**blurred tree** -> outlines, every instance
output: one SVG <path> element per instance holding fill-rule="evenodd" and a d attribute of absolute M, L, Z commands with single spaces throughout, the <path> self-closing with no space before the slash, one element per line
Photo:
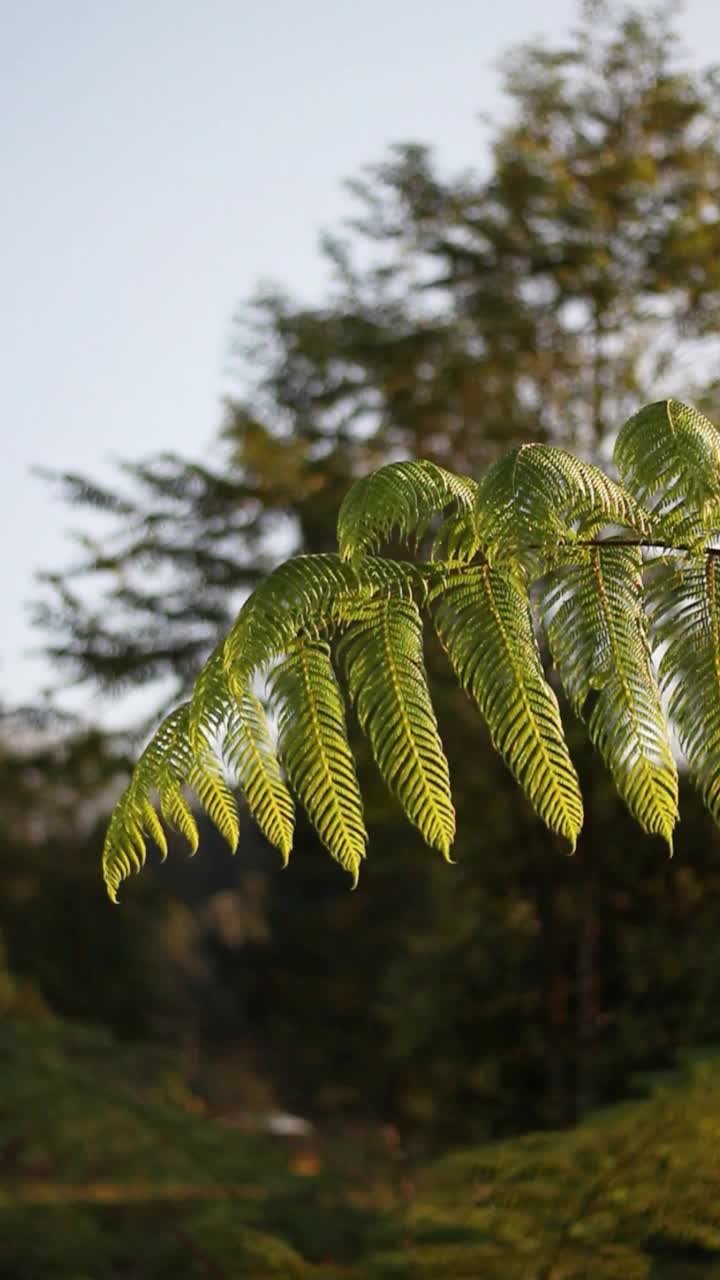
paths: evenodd
<path fill-rule="evenodd" d="M 0 858 L 0 936 L 4 940 L 13 993 L 9 1006 L 19 1013 L 52 1012 L 87 1018 L 98 1017 L 121 1034 L 136 1035 L 153 1025 L 154 982 L 140 938 L 148 938 L 149 927 L 164 910 L 151 886 L 134 901 L 126 919 L 103 918 L 101 887 L 95 868 L 97 849 L 108 807 L 117 795 L 117 778 L 128 762 L 119 745 L 97 730 L 87 730 L 55 718 L 21 711 L 0 715 L 0 808 L 3 818 Z"/>
<path fill-rule="evenodd" d="M 304 307 L 278 291 L 256 298 L 239 323 L 238 358 L 247 394 L 228 404 L 216 463 L 165 455 L 121 467 L 122 493 L 73 474 L 57 478 L 70 502 L 106 510 L 112 529 L 100 542 L 87 540 L 78 565 L 47 580 L 51 589 L 37 616 L 64 671 L 104 689 L 155 682 L 176 696 L 186 688 L 248 588 L 289 551 L 332 548 L 336 510 L 351 479 L 390 458 L 420 455 L 472 474 L 512 442 L 545 438 L 603 458 L 621 421 L 640 402 L 671 393 L 688 400 L 697 375 L 715 400 L 711 371 L 720 333 L 720 80 L 683 64 L 670 10 L 620 9 L 594 4 L 564 47 L 529 46 L 506 60 L 508 123 L 494 129 L 488 172 L 444 180 L 424 146 L 403 145 L 354 185 L 358 211 L 347 229 L 323 245 L 334 274 L 324 303 Z M 364 1098 L 418 1123 L 507 1128 L 568 1119 L 596 1098 L 622 1089 L 636 1064 L 664 1059 L 674 1042 L 715 1030 L 709 1004 L 689 1027 L 685 996 L 698 972 L 663 930 L 661 953 L 646 913 L 660 901 L 685 920 L 681 871 L 666 898 L 668 873 L 639 853 L 593 765 L 592 836 L 570 867 L 529 817 L 490 755 L 474 714 L 453 689 L 439 655 L 435 655 L 438 712 L 451 761 L 460 816 L 459 873 L 437 872 L 376 790 L 368 814 L 376 857 L 361 891 L 348 901 L 334 874 L 301 855 L 274 885 L 269 914 L 274 944 L 263 1004 L 267 1045 L 292 1047 L 294 1081 L 318 1103 L 317 1072 L 330 1061 L 339 1097 Z M 715 928 L 715 891 L 704 877 L 704 852 L 693 841 L 691 877 L 709 927 Z M 633 1029 L 640 1006 L 655 1009 L 636 1039 Z M 326 1009 L 350 1011 L 332 1035 Z M 682 970 L 674 984 L 661 964 Z M 325 974 L 320 993 L 307 979 Z M 694 817 L 685 830 L 707 831 Z"/>
<path fill-rule="evenodd" d="M 562 49 L 529 46 L 507 58 L 505 86 L 512 119 L 493 136 L 490 175 L 441 180 L 426 147 L 403 145 L 353 186 L 359 208 L 346 234 L 324 241 L 334 277 L 323 305 L 303 307 L 279 292 L 258 297 L 239 321 L 238 352 L 248 395 L 229 404 L 214 466 L 169 455 L 121 466 L 126 492 L 114 492 L 80 476 L 56 476 L 71 503 L 94 506 L 114 517 L 114 529 L 98 544 L 85 540 L 85 554 L 73 570 L 49 578 L 53 591 L 38 617 L 53 638 L 51 651 L 69 672 L 113 688 L 172 675 L 184 691 L 245 590 L 288 550 L 333 550 L 335 514 L 350 480 L 394 456 L 427 456 L 457 471 L 474 473 L 513 441 L 546 438 L 592 454 L 607 453 L 614 431 L 637 404 L 671 394 L 687 399 L 701 364 L 704 393 L 715 396 L 709 373 L 720 351 L 720 77 L 678 65 L 678 39 L 666 7 L 644 13 L 594 4 L 572 40 Z M 104 605 L 87 606 L 73 585 L 87 577 L 107 589 Z"/>
<path fill-rule="evenodd" d="M 348 1280 L 357 1254 L 381 1239 L 397 1241 L 395 1223 L 381 1224 L 375 1211 L 352 1203 L 355 1187 L 318 1151 L 311 1176 L 295 1171 L 293 1142 L 225 1127 L 206 1117 L 202 1104 L 184 1085 L 175 1055 L 146 1045 L 127 1047 L 104 1032 L 60 1020 L 32 1025 L 6 1018 L 0 1026 L 0 1275 L 18 1280 L 77 1280 L 81 1277 L 196 1280 L 200 1277 L 251 1277 L 255 1280 Z"/>

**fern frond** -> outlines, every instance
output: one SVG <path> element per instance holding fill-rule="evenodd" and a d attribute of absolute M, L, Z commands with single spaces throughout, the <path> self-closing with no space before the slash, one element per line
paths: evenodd
<path fill-rule="evenodd" d="M 706 554 L 676 568 L 666 565 L 656 566 L 648 597 L 652 641 L 659 649 L 659 678 L 661 690 L 668 695 L 669 712 L 694 781 L 715 821 L 720 825 L 720 566 L 717 556 Z"/>
<path fill-rule="evenodd" d="M 492 466 L 479 485 L 427 461 L 392 463 L 354 485 L 342 505 L 338 523 L 339 554 L 297 556 L 279 567 L 254 591 L 198 676 L 192 698 L 165 720 L 143 753 L 110 822 L 102 861 L 111 898 L 122 879 L 143 864 L 148 837 L 168 851 L 160 814 L 197 848 L 198 828 L 183 788 L 190 786 L 233 848 L 238 840 L 238 813 L 222 764 L 231 766 L 256 820 L 287 862 L 292 842 L 294 808 L 252 681 L 270 668 L 271 692 L 279 708 L 279 753 L 291 783 L 332 855 L 356 877 L 366 844 L 360 796 L 328 644 L 337 635 L 352 698 L 383 777 L 425 839 L 448 856 L 455 826 L 448 773 L 423 665 L 420 607 L 430 605 L 437 631 L 458 677 L 487 720 L 492 739 L 543 820 L 574 845 L 582 823 L 582 803 L 554 693 L 544 678 L 526 588 L 535 578 L 553 656 L 576 711 L 587 716 L 590 736 L 606 760 L 625 803 L 644 828 L 670 841 L 677 816 L 677 778 L 661 699 L 664 692 L 691 770 L 713 815 L 720 823 L 720 552 L 708 550 L 720 530 L 720 433 L 700 412 L 669 399 L 641 410 L 619 432 L 615 456 L 622 483 L 616 483 L 596 467 L 549 445 L 523 445 Z M 415 565 L 373 554 L 386 537 L 417 542 L 433 526 L 429 564 Z M 651 663 L 643 595 L 643 555 L 650 560 L 652 635 L 659 657 L 659 686 Z M 667 567 L 673 553 L 683 561 L 675 571 Z"/>
<path fill-rule="evenodd" d="M 134 871 L 140 871 L 146 856 L 146 836 L 156 840 L 158 820 L 150 797 L 158 789 L 162 801 L 163 792 L 184 778 L 192 765 L 192 757 L 187 740 L 188 703 L 175 709 L 163 722 L 138 760 L 129 785 L 115 806 L 106 837 L 102 862 L 104 879 L 111 899 L 116 902 L 118 885 Z M 166 848 L 164 838 L 158 842 L 163 853 Z"/>
<path fill-rule="evenodd" d="M 279 710 L 278 749 L 292 787 L 298 796 L 321 839 L 333 857 L 357 880 L 361 861 L 364 857 L 367 838 L 363 823 L 362 804 L 346 730 L 342 697 L 330 660 L 329 646 L 323 641 L 301 639 L 271 673 L 269 685 L 272 700 Z"/>
<path fill-rule="evenodd" d="M 672 398 L 645 407 L 627 421 L 619 432 L 614 451 L 614 461 L 624 484 L 651 513 L 654 533 L 657 538 L 691 543 L 704 540 L 704 535 L 720 527 L 720 432 L 704 415 L 694 408 Z"/>
<path fill-rule="evenodd" d="M 482 550 L 476 511 L 464 507 L 451 513 L 444 519 L 433 540 L 430 553 L 430 561 L 453 561 L 461 563 L 469 563 Z"/>
<path fill-rule="evenodd" d="M 224 661 L 225 643 L 224 637 L 201 669 L 196 679 L 189 704 L 188 729 L 191 747 L 197 753 L 207 750 L 210 744 L 216 744 L 227 720 L 232 702 Z"/>
<path fill-rule="evenodd" d="M 422 623 L 415 603 L 385 598 L 366 604 L 339 643 L 338 652 L 362 729 L 367 733 L 382 776 L 403 807 L 410 821 L 419 828 L 426 841 L 448 858 L 455 831 L 455 817 L 450 794 L 449 772 L 428 690 L 422 651 Z"/>
<path fill-rule="evenodd" d="M 190 704 L 189 715 L 190 740 L 196 752 L 207 751 L 209 743 L 222 741 L 222 755 L 233 773 L 250 811 L 268 840 L 279 850 L 286 865 L 291 851 L 294 825 L 294 805 L 284 782 L 270 734 L 264 709 L 258 698 L 232 674 L 229 679 L 225 667 L 223 640 L 216 648 L 197 679 Z"/>
<path fill-rule="evenodd" d="M 159 849 L 163 862 L 166 858 L 168 853 L 167 839 L 161 822 L 153 805 L 149 799 L 139 804 L 143 819 L 143 826 L 148 835 L 155 843 Z"/>
<path fill-rule="evenodd" d="M 235 852 L 239 839 L 239 821 L 235 799 L 218 762 L 209 752 L 204 752 L 202 756 L 195 759 L 187 777 L 188 784 L 192 789 L 213 823 L 230 847 L 231 851 Z"/>
<path fill-rule="evenodd" d="M 238 696 L 237 704 L 231 710 L 222 752 L 237 780 L 251 813 L 265 836 L 281 852 L 284 864 L 288 861 L 292 846 L 294 823 L 294 808 L 291 796 L 284 782 L 270 734 L 264 709 L 259 699 L 247 689 Z"/>
<path fill-rule="evenodd" d="M 110 897 L 116 902 L 119 884 L 133 871 L 139 871 L 146 858 L 146 836 L 155 839 L 164 855 L 168 849 L 151 798 L 157 792 L 162 815 L 187 838 L 194 853 L 197 848 L 198 838 L 197 825 L 181 790 L 184 782 L 192 787 L 218 829 L 234 850 L 237 845 L 239 830 L 235 802 L 217 763 L 207 750 L 197 756 L 191 748 L 189 726 L 189 703 L 183 703 L 166 718 L 138 760 L 129 785 L 115 807 L 107 833 L 103 855 L 103 874 Z"/>
<path fill-rule="evenodd" d="M 524 790 L 537 813 L 550 828 L 568 840 L 574 849 L 584 816 L 578 780 L 564 738 L 556 696 L 545 680 L 527 600 L 502 573 L 485 564 L 450 575 L 431 590 L 432 613 L 437 634 L 461 683 L 485 718 L 493 743 Z"/>
<path fill-rule="evenodd" d="M 472 521 L 477 486 L 470 478 L 456 475 L 427 460 L 415 460 L 388 464 L 356 482 L 349 491 L 340 508 L 337 529 L 338 545 L 342 560 L 353 560 L 377 550 L 382 543 L 394 535 L 406 542 L 412 538 L 418 541 L 433 516 L 452 504 Z"/>
<path fill-rule="evenodd" d="M 678 812 L 678 781 L 656 679 L 650 660 L 643 600 L 641 548 L 614 546 L 609 543 L 566 553 L 565 562 L 538 583 L 542 613 L 554 662 L 576 713 L 582 717 L 589 698 L 595 700 L 588 718 L 589 736 L 609 766 L 620 795 L 645 831 L 662 836 L 672 849 L 672 835 Z"/>
<path fill-rule="evenodd" d="M 197 852 L 199 844 L 199 834 L 195 818 L 184 794 L 181 785 L 172 777 L 166 776 L 159 788 L 160 811 L 166 823 L 184 837 L 190 847 L 191 855 Z"/>
<path fill-rule="evenodd" d="M 498 564 L 537 548 L 548 549 L 590 534 L 607 525 L 620 525 L 645 536 L 648 530 L 647 517 L 633 497 L 596 467 L 556 447 L 539 444 L 527 444 L 512 450 L 489 469 L 478 488 L 478 532 L 490 563 Z"/>
<path fill-rule="evenodd" d="M 216 647 L 197 679 L 190 702 L 189 731 L 191 744 L 197 755 L 217 748 L 231 770 L 252 815 L 269 841 L 279 849 L 286 865 L 291 850 L 295 808 L 283 780 L 262 704 L 232 669 L 228 672 L 225 663 L 225 640 Z"/>
<path fill-rule="evenodd" d="M 378 593 L 411 594 L 417 575 L 412 566 L 368 556 L 358 567 L 345 563 L 338 555 L 325 554 L 295 557 L 281 565 L 262 582 L 244 604 L 225 642 L 223 656 L 224 668 L 239 684 L 246 685 L 251 675 L 287 652 L 301 632 L 313 635 L 328 634 L 354 607 Z"/>

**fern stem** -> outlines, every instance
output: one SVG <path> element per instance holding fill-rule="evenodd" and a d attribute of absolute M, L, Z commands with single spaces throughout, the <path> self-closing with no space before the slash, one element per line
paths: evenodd
<path fill-rule="evenodd" d="M 640 548 L 655 549 L 663 551 L 714 557 L 720 557 L 720 548 L 694 548 L 687 544 L 673 544 L 645 539 L 609 539 L 596 539 L 560 540 L 556 545 L 561 546 L 596 548 L 614 547 L 623 548 Z M 547 550 L 547 544 L 536 544 L 527 545 L 527 550 Z"/>

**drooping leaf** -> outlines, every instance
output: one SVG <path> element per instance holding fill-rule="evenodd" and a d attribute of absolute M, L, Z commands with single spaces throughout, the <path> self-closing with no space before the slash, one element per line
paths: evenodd
<path fill-rule="evenodd" d="M 134 871 L 139 871 L 144 864 L 146 853 L 146 836 L 157 839 L 157 818 L 151 802 L 153 791 L 158 790 L 162 804 L 163 793 L 169 786 L 173 788 L 186 777 L 192 765 L 192 756 L 187 739 L 188 704 L 182 704 L 165 719 L 138 760 L 129 785 L 116 805 L 107 832 L 103 853 L 103 876 L 110 896 L 115 902 L 119 884 Z M 149 817 L 150 809 L 155 816 Z"/>
<path fill-rule="evenodd" d="M 204 752 L 201 756 L 195 759 L 188 775 L 187 781 L 215 826 L 231 848 L 232 853 L 236 850 L 239 839 L 239 823 L 235 799 L 224 775 L 219 761 L 209 752 Z"/>
<path fill-rule="evenodd" d="M 651 664 L 643 602 L 642 559 L 640 547 L 624 547 L 608 544 L 567 552 L 563 562 L 539 583 L 540 603 L 552 655 L 571 702 L 578 715 L 583 716 L 589 697 L 594 701 L 588 717 L 589 735 L 611 770 L 616 785 L 627 806 L 645 831 L 662 836 L 672 848 L 672 835 L 678 812 L 678 780 L 656 678 Z"/>
<path fill-rule="evenodd" d="M 289 653 L 272 671 L 269 683 L 272 701 L 278 708 L 278 749 L 292 787 L 298 796 L 321 839 L 333 857 L 357 880 L 361 861 L 365 855 L 367 837 L 363 823 L 362 804 L 346 730 L 342 697 L 331 663 L 327 642 L 303 639 L 295 644 Z"/>
<path fill-rule="evenodd" d="M 339 644 L 338 651 L 361 726 L 368 735 L 379 769 L 390 790 L 398 798 L 411 822 L 418 827 L 426 841 L 448 857 L 455 830 L 455 818 L 451 799 L 447 761 L 441 744 L 427 684 L 422 651 L 422 624 L 415 603 L 387 598 L 371 602 L 362 608 Z"/>
<path fill-rule="evenodd" d="M 583 809 L 577 776 L 565 742 L 557 700 L 544 676 L 527 600 L 502 573 L 486 564 L 449 575 L 431 591 L 433 618 L 438 636 L 462 685 L 475 702 L 486 721 L 493 742 L 544 822 L 574 846 L 583 822 Z"/>
<path fill-rule="evenodd" d="M 652 639 L 659 652 L 659 687 L 667 695 L 669 712 L 693 779 L 715 821 L 720 824 L 720 568 L 717 555 L 705 554 L 674 566 L 656 565 L 648 601 Z"/>
<path fill-rule="evenodd" d="M 232 702 L 224 660 L 225 639 L 215 647 L 210 657 L 201 669 L 195 682 L 189 704 L 188 721 L 189 738 L 194 752 L 200 752 L 217 743 L 227 719 Z"/>
<path fill-rule="evenodd" d="M 286 864 L 292 847 L 294 820 L 294 806 L 289 792 L 283 779 L 262 703 L 251 691 L 245 690 L 239 696 L 229 715 L 229 721 L 223 747 L 224 756 L 232 769 L 253 817 L 268 840 L 280 851 Z"/>
<path fill-rule="evenodd" d="M 190 841 L 192 853 L 197 849 L 197 826 L 182 792 L 183 783 L 191 786 L 220 832 L 234 851 L 237 845 L 239 829 L 235 802 L 217 761 L 207 749 L 196 755 L 191 746 L 189 728 L 189 703 L 184 703 L 173 711 L 163 722 L 138 760 L 129 785 L 116 805 L 107 833 L 103 854 L 103 875 L 110 897 L 116 900 L 119 883 L 134 871 L 139 871 L 146 860 L 146 836 L 155 840 L 164 854 L 166 846 L 152 802 L 154 794 L 158 796 L 161 812 Z"/>
<path fill-rule="evenodd" d="M 196 821 L 179 782 L 168 774 L 163 780 L 159 788 L 160 809 L 165 822 L 183 836 L 189 845 L 191 854 L 196 853 L 199 846 L 199 835 Z"/>

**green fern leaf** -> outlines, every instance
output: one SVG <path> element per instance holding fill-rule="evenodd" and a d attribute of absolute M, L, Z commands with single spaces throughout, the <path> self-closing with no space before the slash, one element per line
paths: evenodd
<path fill-rule="evenodd" d="M 110 897 L 116 902 L 119 883 L 134 871 L 140 871 L 146 856 L 146 836 L 157 839 L 157 818 L 150 799 L 152 792 L 157 789 L 162 792 L 163 783 L 184 776 L 191 763 L 192 758 L 187 741 L 188 704 L 183 704 L 170 714 L 163 722 L 137 762 L 129 785 L 116 805 L 107 832 L 103 854 L 103 874 Z M 164 851 L 164 839 L 159 846 Z"/>
<path fill-rule="evenodd" d="M 672 849 L 672 835 L 678 812 L 678 781 L 656 679 L 650 661 L 643 601 L 641 548 L 607 545 L 567 552 L 566 561 L 539 583 L 540 603 L 552 655 L 574 710 L 582 717 L 589 697 L 595 701 L 588 719 L 589 736 L 608 764 L 620 795 L 645 831 L 662 836 Z"/>
<path fill-rule="evenodd" d="M 433 540 L 430 552 L 430 562 L 453 561 L 459 563 L 470 563 L 481 549 L 481 543 L 476 512 L 464 507 L 447 515 L 440 526 Z"/>
<path fill-rule="evenodd" d="M 143 828 L 159 848 L 163 861 L 167 858 L 168 850 L 167 841 L 163 827 L 150 799 L 141 803 L 140 808 L 142 814 Z"/>
<path fill-rule="evenodd" d="M 189 720 L 190 741 L 197 756 L 221 744 L 222 756 L 234 772 L 249 808 L 266 836 L 280 851 L 286 864 L 291 850 L 294 816 L 292 800 L 282 779 L 280 768 L 270 737 L 264 711 L 259 701 L 231 670 L 229 675 L 225 665 L 225 640 L 218 645 L 198 677 L 190 703 Z M 222 801 L 227 810 L 227 794 Z"/>
<path fill-rule="evenodd" d="M 364 857 L 367 838 L 363 823 L 362 804 L 346 730 L 342 697 L 331 663 L 329 647 L 325 642 L 304 639 L 299 641 L 271 673 L 269 684 L 272 700 L 279 708 L 278 750 L 291 783 L 321 839 L 333 857 L 357 880 L 361 861 Z"/>
<path fill-rule="evenodd" d="M 256 589 L 243 606 L 225 642 L 223 656 L 225 670 L 240 685 L 247 686 L 251 676 L 288 651 L 301 633 L 313 635 L 328 634 L 353 607 L 379 593 L 406 594 L 412 591 L 416 576 L 412 566 L 375 558 L 368 558 L 357 568 L 343 561 L 335 554 L 297 556 L 277 568 Z"/>
<path fill-rule="evenodd" d="M 233 848 L 237 841 L 239 819 L 222 761 L 231 764 L 259 826 L 288 860 L 294 812 L 261 705 L 251 691 L 257 675 L 274 667 L 270 687 L 280 707 L 280 750 L 290 781 L 331 852 L 356 877 L 365 846 L 362 807 L 327 641 L 345 631 L 339 649 L 359 716 L 386 781 L 426 839 L 448 855 L 455 828 L 447 767 L 427 686 L 418 603 L 431 605 L 437 631 L 458 675 L 488 721 L 493 741 L 544 820 L 574 845 L 582 820 L 582 804 L 553 692 L 544 678 L 527 597 L 527 584 L 542 575 L 538 588 L 551 649 L 571 699 L 608 764 L 627 805 L 645 829 L 670 839 L 677 814 L 677 778 L 660 697 L 665 693 L 694 777 L 715 817 L 720 821 L 720 624 L 716 554 L 707 549 L 720 530 L 720 433 L 697 411 L 671 399 L 643 409 L 621 428 L 615 454 L 622 484 L 560 449 L 545 445 L 522 445 L 492 467 L 480 484 L 425 461 L 393 463 L 354 485 L 342 506 L 338 523 L 339 555 L 299 556 L 280 566 L 254 591 L 198 676 L 192 699 L 166 719 L 143 753 L 109 826 L 103 858 L 109 893 L 144 862 L 148 837 L 166 854 L 167 844 L 158 812 L 196 847 L 199 832 L 183 788 L 191 786 Z M 419 540 L 433 526 L 430 563 L 418 566 L 372 554 L 385 538 Z M 652 632 L 660 660 L 660 688 L 653 674 L 643 608 L 643 555 L 650 560 Z M 672 552 L 688 558 L 678 571 L 666 567 Z M 612 532 L 618 528 L 633 530 L 634 538 Z"/>
<path fill-rule="evenodd" d="M 232 852 L 236 851 L 239 839 L 239 821 L 235 800 L 218 762 L 209 752 L 205 752 L 199 759 L 195 759 L 187 777 L 187 781 L 215 826 L 228 844 Z"/>
<path fill-rule="evenodd" d="M 378 767 L 390 790 L 398 798 L 411 822 L 418 827 L 426 841 L 448 858 L 455 831 L 455 817 L 450 794 L 449 772 L 427 686 L 422 649 L 422 625 L 417 607 L 410 601 L 386 599 L 371 602 L 362 609 L 337 648 L 361 726 L 368 735 Z"/>
<path fill-rule="evenodd" d="M 583 822 L 583 807 L 577 776 L 566 746 L 556 696 L 545 680 L 527 600 L 503 574 L 486 564 L 449 575 L 431 590 L 433 620 L 441 642 L 460 681 L 485 718 L 493 742 L 544 822 L 574 847 Z"/>
<path fill-rule="evenodd" d="M 615 464 L 625 485 L 651 513 L 654 536 L 661 540 L 692 543 L 704 541 L 704 535 L 720 527 L 720 432 L 701 412 L 674 399 L 667 399 L 645 407 L 627 421 L 619 432 L 614 453 Z"/>
<path fill-rule="evenodd" d="M 653 581 L 648 592 L 648 605 L 653 643 L 658 647 L 660 689 L 668 696 L 668 708 L 692 777 L 716 823 L 720 824 L 720 568 L 717 555 L 707 554 L 677 568 L 664 565 L 655 567 Z"/>
<path fill-rule="evenodd" d="M 183 793 L 181 785 L 170 775 L 166 774 L 159 782 L 158 789 L 161 813 L 166 823 L 184 837 L 190 847 L 190 854 L 194 856 L 199 846 L 199 834 L 197 824 L 191 809 Z"/>
<path fill-rule="evenodd" d="M 192 786 L 209 815 L 233 849 L 237 846 L 238 824 L 235 803 L 217 763 L 207 751 L 197 758 L 191 747 L 189 732 L 189 703 L 183 703 L 166 718 L 138 760 L 129 785 L 115 807 L 107 833 L 103 855 L 103 875 L 111 898 L 116 901 L 119 884 L 132 872 L 140 870 L 146 858 L 146 835 L 154 839 L 164 855 L 167 845 L 150 797 L 157 791 L 162 814 L 187 837 L 194 853 L 198 842 L 197 826 L 182 793 L 183 782 Z"/>
<path fill-rule="evenodd" d="M 547 549 L 591 535 L 604 526 L 618 525 L 630 528 L 644 536 L 648 530 L 647 517 L 630 493 L 607 477 L 600 469 L 558 448 L 539 444 L 527 444 L 512 450 L 489 469 L 478 488 L 478 532 L 489 561 L 507 568 L 507 561 L 538 549 Z"/>
<path fill-rule="evenodd" d="M 264 709 L 258 698 L 248 690 L 238 696 L 237 704 L 231 712 L 223 748 L 225 756 L 236 777 L 251 813 L 265 836 L 281 852 L 284 863 L 288 861 L 292 846 L 294 822 L 294 805 L 281 774 L 279 764 L 271 739 Z"/>
<path fill-rule="evenodd" d="M 199 753 L 218 741 L 228 717 L 232 703 L 224 661 L 225 643 L 224 638 L 216 647 L 202 668 L 195 682 L 189 706 L 188 721 L 189 740 L 194 752 Z"/>
<path fill-rule="evenodd" d="M 471 479 L 456 475 L 425 459 L 388 464 L 356 482 L 345 497 L 339 512 L 337 532 L 340 555 L 345 560 L 355 560 L 378 549 L 380 545 L 394 535 L 405 541 L 413 538 L 418 541 L 432 517 L 452 504 L 472 522 L 477 485 Z"/>

